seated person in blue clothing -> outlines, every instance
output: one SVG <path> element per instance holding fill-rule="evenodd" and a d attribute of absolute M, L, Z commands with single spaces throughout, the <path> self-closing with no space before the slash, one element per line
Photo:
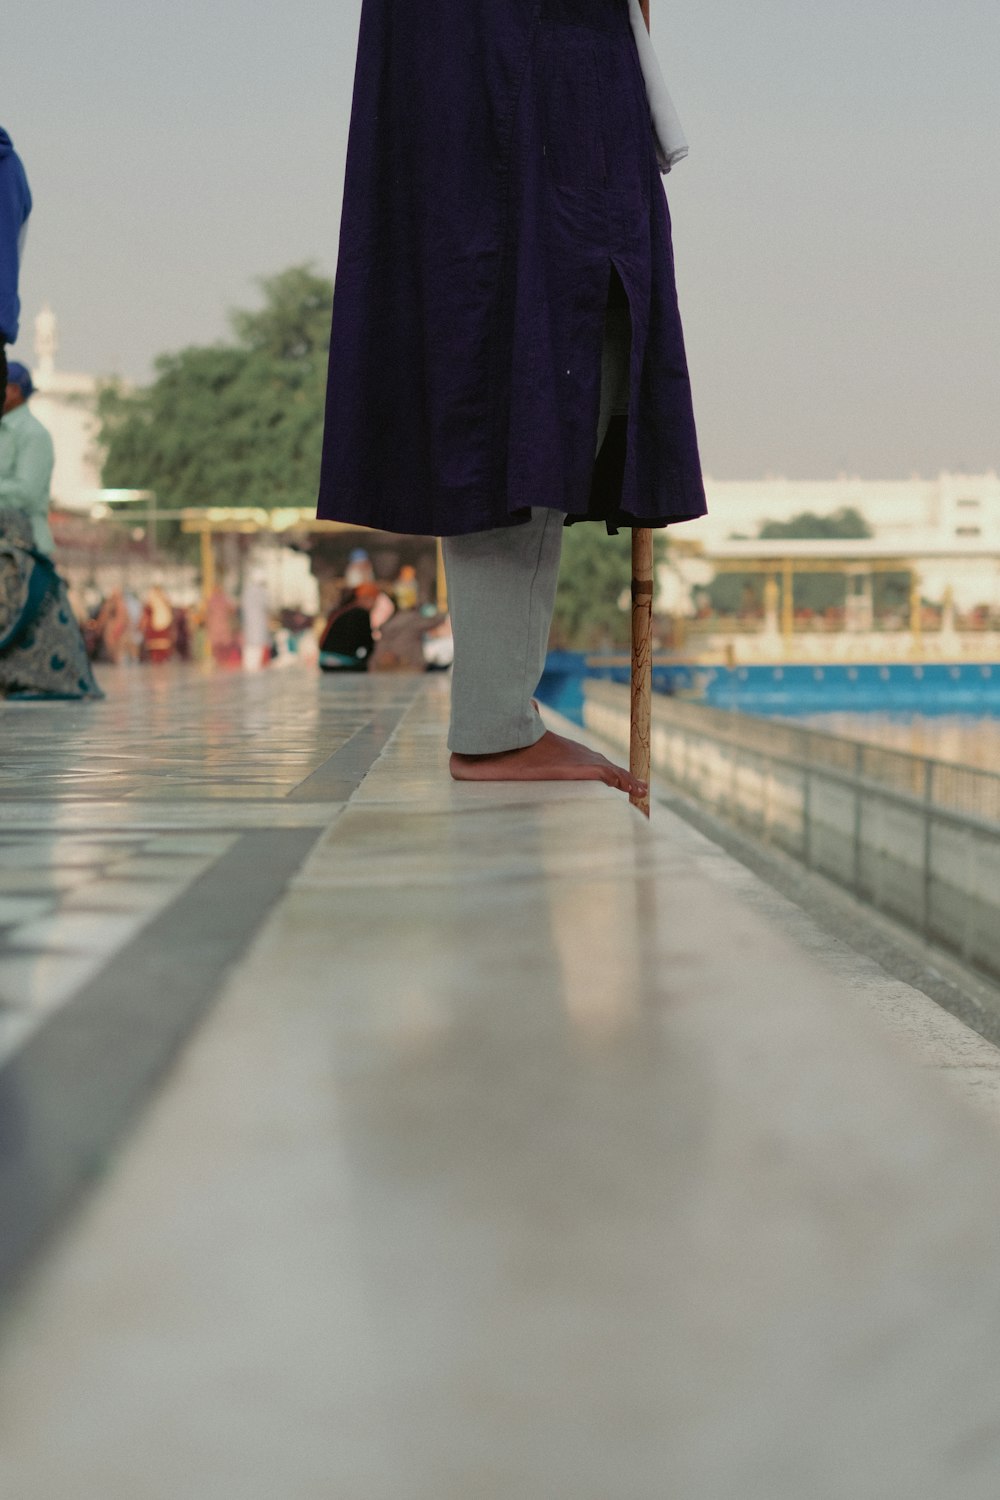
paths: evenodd
<path fill-rule="evenodd" d="M 50 557 L 55 549 L 48 519 L 51 480 L 54 464 L 54 451 L 52 439 L 48 431 L 29 409 L 29 402 L 34 390 L 31 374 L 23 364 L 11 361 L 8 366 L 7 381 L 2 409 L 4 418 L 0 426 L 0 511 L 20 511 L 30 520 L 36 550 Z"/>

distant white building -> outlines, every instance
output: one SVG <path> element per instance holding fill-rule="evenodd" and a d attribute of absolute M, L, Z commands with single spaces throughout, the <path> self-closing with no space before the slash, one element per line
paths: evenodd
<path fill-rule="evenodd" d="M 93 375 L 64 372 L 57 369 L 58 322 L 47 303 L 35 319 L 34 358 L 32 372 L 36 393 L 32 400 L 32 412 L 51 434 L 55 449 L 55 466 L 52 484 L 52 502 L 59 509 L 86 510 L 93 504 L 94 493 L 101 485 L 97 445 L 97 405 L 98 381 Z"/>
<path fill-rule="evenodd" d="M 700 540 L 708 549 L 735 536 L 756 538 L 766 521 L 784 522 L 805 511 L 824 516 L 848 507 L 860 511 L 878 541 L 898 549 L 901 555 L 955 544 L 982 543 L 984 558 L 929 564 L 920 570 L 926 597 L 940 597 L 949 586 L 960 608 L 1000 601 L 1000 476 L 994 471 L 981 475 L 942 473 L 935 479 L 869 481 L 847 476 L 831 481 L 796 481 L 780 478 L 751 481 L 706 481 L 710 514 L 677 530 L 684 540 Z"/>
<path fill-rule="evenodd" d="M 827 515 L 845 508 L 858 509 L 873 530 L 877 539 L 902 546 L 935 546 L 945 542 L 980 536 L 994 546 L 1000 541 L 1000 477 L 995 471 L 979 476 L 943 473 L 935 479 L 871 481 L 845 476 L 832 481 L 796 481 L 780 478 L 749 481 L 717 481 L 706 478 L 710 515 L 685 527 L 685 535 L 697 535 L 709 543 L 729 539 L 736 533 L 754 539 L 766 521 L 786 521 L 803 512 Z"/>

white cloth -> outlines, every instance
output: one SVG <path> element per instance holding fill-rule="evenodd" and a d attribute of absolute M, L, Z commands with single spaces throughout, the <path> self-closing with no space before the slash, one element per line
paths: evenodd
<path fill-rule="evenodd" d="M 266 587 L 255 578 L 251 577 L 244 586 L 241 597 L 241 612 L 244 646 L 259 651 L 270 643 L 269 603 Z"/>
<path fill-rule="evenodd" d="M 678 115 L 668 90 L 659 61 L 648 31 L 639 0 L 629 0 L 630 16 L 649 103 L 658 158 L 662 172 L 666 173 L 689 153 L 689 147 Z"/>

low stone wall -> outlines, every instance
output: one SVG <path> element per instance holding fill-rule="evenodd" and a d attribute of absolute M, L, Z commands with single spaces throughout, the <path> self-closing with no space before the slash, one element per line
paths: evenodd
<path fill-rule="evenodd" d="M 767 721 L 729 714 L 716 711 L 657 697 L 653 705 L 652 757 L 654 769 L 715 812 L 761 840 L 776 847 L 994 977 L 1000 977 L 1000 824 L 941 805 L 930 794 L 934 778 L 927 776 L 924 796 L 882 784 L 851 769 L 852 756 L 845 752 L 843 768 L 790 756 L 779 726 L 775 726 L 770 750 Z M 629 697 L 627 688 L 604 682 L 587 683 L 584 714 L 586 727 L 617 746 L 629 745 Z"/>

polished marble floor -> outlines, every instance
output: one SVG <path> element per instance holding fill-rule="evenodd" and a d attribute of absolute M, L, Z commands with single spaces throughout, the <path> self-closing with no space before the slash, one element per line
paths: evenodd
<path fill-rule="evenodd" d="M 0 704 L 0 737 L 5 751 L 0 765 L 0 798 L 16 803 L 55 804 L 89 802 L 243 802 L 286 798 L 339 747 L 381 715 L 390 716 L 413 692 L 410 683 L 388 677 L 359 688 L 356 681 L 306 679 L 302 670 L 245 675 L 238 673 L 210 674 L 186 667 L 106 670 L 101 680 L 109 695 L 102 704 Z"/>
<path fill-rule="evenodd" d="M 348 800 L 371 759 L 368 750 L 316 792 L 315 804 L 297 795 L 315 773 L 372 728 L 384 739 L 412 694 L 412 684 L 388 679 L 360 692 L 355 683 L 317 680 L 299 671 L 250 676 L 175 669 L 105 671 L 107 698 L 102 704 L 0 705 L 0 1061 L 27 1038 L 50 1010 L 61 1004 L 226 853 L 248 828 L 325 827 L 334 805 Z"/>
<path fill-rule="evenodd" d="M 6 1015 L 23 1026 L 0 1065 L 0 1264 L 19 1270 L 0 1317 L 0 1494 L 23 1500 L 177 1500 L 817 1500 L 994 1500 L 1000 1480 L 999 1054 L 930 1002 L 763 899 L 748 872 L 662 809 L 648 825 L 603 786 L 456 786 L 447 779 L 443 736 L 448 684 L 433 680 L 324 681 L 293 671 L 253 678 L 121 676 L 107 703 L 86 711 L 0 710 L 6 800 L 0 806 L 0 987 Z"/>

